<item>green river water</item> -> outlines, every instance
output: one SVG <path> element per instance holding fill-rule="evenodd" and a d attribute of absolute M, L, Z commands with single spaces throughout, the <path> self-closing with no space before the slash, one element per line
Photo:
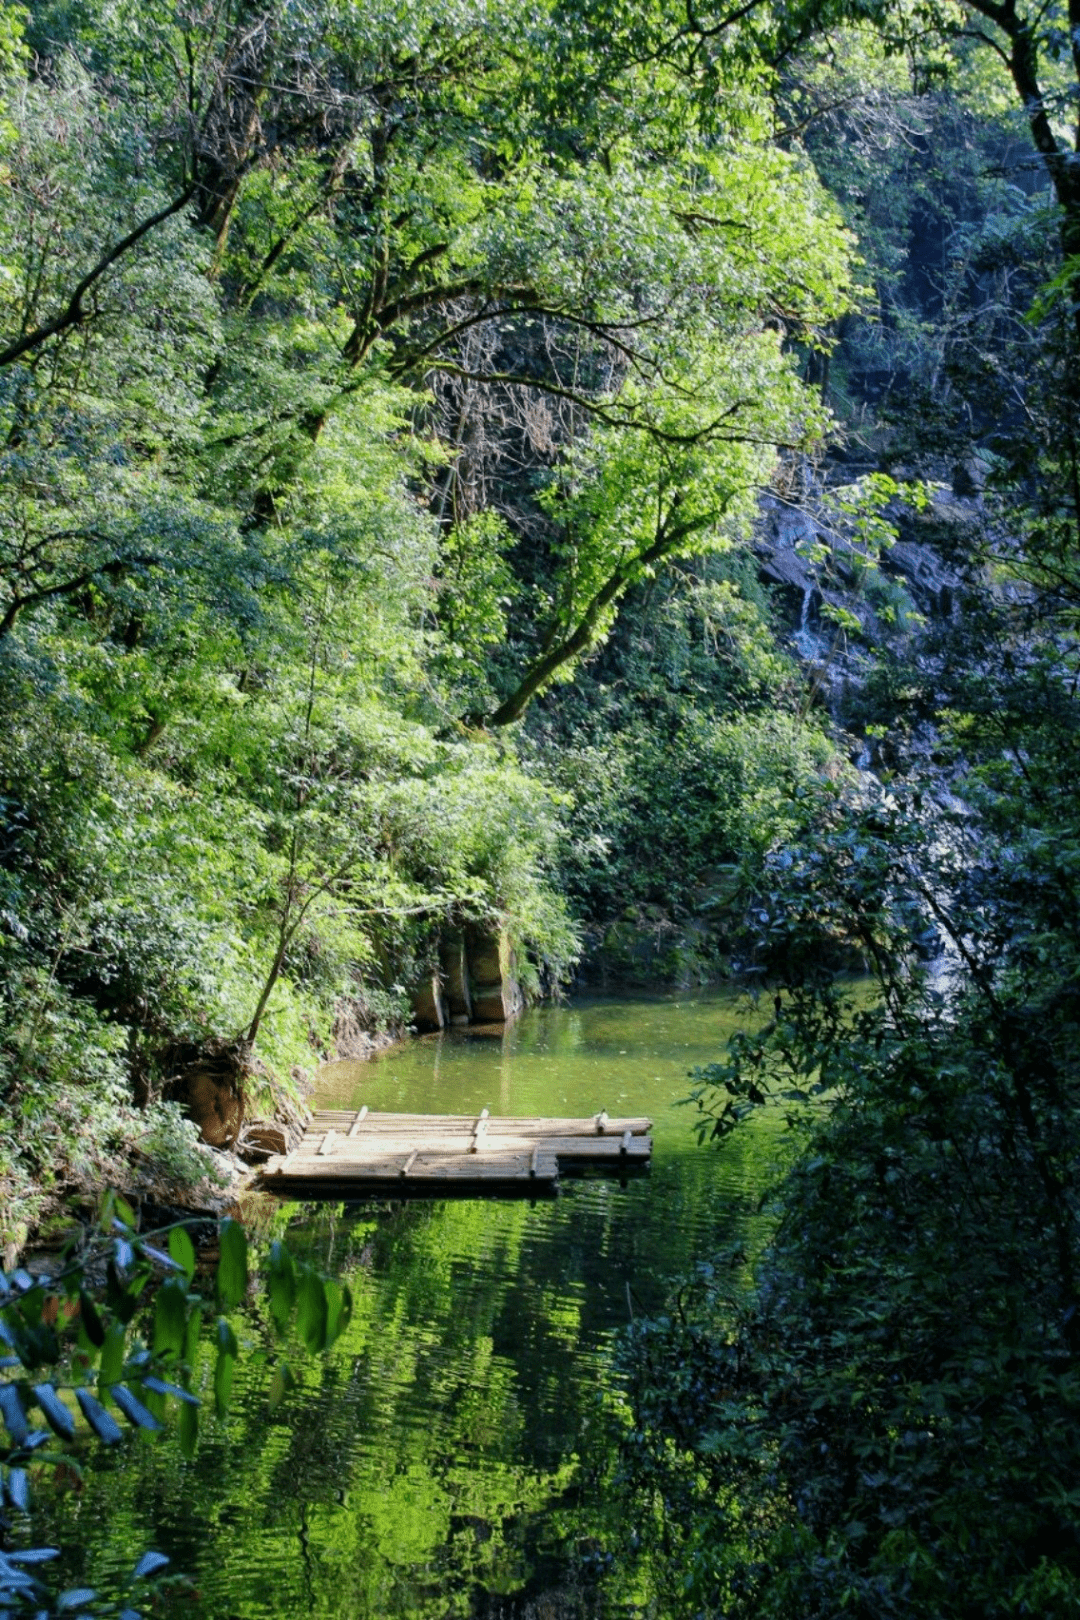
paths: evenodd
<path fill-rule="evenodd" d="M 782 1144 L 779 1123 L 765 1117 L 719 1153 L 696 1146 L 690 1109 L 678 1107 L 692 1066 L 713 1060 L 749 1005 L 726 991 L 648 999 L 600 999 L 529 1011 L 500 1037 L 462 1031 L 418 1039 L 365 1064 L 334 1064 L 323 1072 L 318 1103 L 430 1112 L 491 1111 L 508 1114 L 649 1114 L 654 1122 L 654 1165 L 641 1180 L 567 1182 L 552 1203 L 464 1201 L 274 1210 L 274 1230 L 288 1224 L 289 1242 L 351 1285 L 355 1313 L 342 1339 L 322 1358 L 294 1357 L 298 1386 L 275 1411 L 266 1400 L 272 1345 L 256 1312 L 235 1321 L 246 1348 L 228 1420 L 204 1414 L 197 1454 L 184 1461 L 173 1436 L 133 1438 L 112 1454 L 87 1443 L 83 1488 L 46 1499 L 36 1529 L 62 1544 L 70 1582 L 107 1585 L 147 1547 L 160 1549 L 193 1581 L 154 1612 L 228 1620 L 396 1617 L 571 1620 L 638 1614 L 634 1591 L 604 1557 L 613 1423 L 620 1399 L 609 1351 L 631 1313 L 661 1309 L 675 1280 L 733 1240 L 755 1249 L 765 1234 L 756 1206 Z M 210 1352 L 201 1375 L 209 1397 Z"/>

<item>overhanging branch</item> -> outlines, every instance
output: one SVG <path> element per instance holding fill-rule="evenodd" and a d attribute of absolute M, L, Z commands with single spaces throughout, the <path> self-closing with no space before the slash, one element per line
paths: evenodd
<path fill-rule="evenodd" d="M 172 202 L 143 221 L 112 247 L 78 283 L 63 311 L 52 320 L 37 327 L 0 351 L 0 367 L 7 366 L 69 328 L 79 325 L 88 318 L 83 307 L 83 299 L 106 271 L 158 225 L 179 212 L 191 201 L 195 193 L 195 186 L 189 186 Z"/>

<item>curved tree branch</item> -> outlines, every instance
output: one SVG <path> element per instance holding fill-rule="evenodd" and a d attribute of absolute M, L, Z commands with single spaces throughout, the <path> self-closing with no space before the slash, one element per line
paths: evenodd
<path fill-rule="evenodd" d="M 191 184 L 175 200 L 143 221 L 105 253 L 76 286 L 66 306 L 53 320 L 40 325 L 0 351 L 0 367 L 11 364 L 65 330 L 83 323 L 88 317 L 83 307 L 84 297 L 110 268 L 154 228 L 179 212 L 191 201 L 196 189 Z"/>
<path fill-rule="evenodd" d="M 155 554 L 132 554 L 112 558 L 64 581 L 14 595 L 0 620 L 0 639 L 6 637 L 12 630 L 19 614 L 25 609 L 59 596 L 71 595 L 87 586 L 103 574 L 118 573 L 130 566 L 153 566 L 161 560 Z"/>
<path fill-rule="evenodd" d="M 691 534 L 709 527 L 720 515 L 719 509 L 670 527 L 664 522 L 659 527 L 653 544 L 616 569 L 589 601 L 574 629 L 533 664 L 512 694 L 484 721 L 488 726 L 501 727 L 520 719 L 530 703 L 550 682 L 561 667 L 590 649 L 596 638 L 599 624 L 606 608 L 619 598 L 640 572 L 669 555 Z"/>

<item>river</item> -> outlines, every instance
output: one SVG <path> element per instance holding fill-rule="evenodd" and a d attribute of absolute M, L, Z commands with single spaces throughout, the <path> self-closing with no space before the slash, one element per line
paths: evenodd
<path fill-rule="evenodd" d="M 267 1230 L 288 1229 L 290 1243 L 350 1283 L 355 1311 L 343 1338 L 322 1358 L 292 1357 L 298 1385 L 274 1411 L 267 1402 L 270 1363 L 278 1353 L 253 1311 L 231 1411 L 224 1423 L 204 1412 L 197 1455 L 182 1459 L 173 1436 L 133 1438 L 114 1453 L 86 1444 L 82 1489 L 39 1498 L 46 1512 L 36 1528 L 63 1544 L 69 1580 L 107 1587 L 148 1546 L 164 1551 L 193 1584 L 164 1597 L 156 1612 L 223 1620 L 463 1618 L 471 1620 L 577 1620 L 638 1614 L 635 1592 L 605 1556 L 611 1458 L 621 1396 L 609 1362 L 613 1338 L 635 1313 L 661 1310 L 675 1280 L 727 1244 L 757 1248 L 767 1231 L 757 1205 L 783 1143 L 779 1121 L 763 1117 L 719 1152 L 697 1147 L 685 1098 L 690 1068 L 714 1059 L 749 1007 L 730 992 L 699 992 L 654 998 L 599 999 L 531 1010 L 499 1036 L 464 1031 L 417 1039 L 369 1063 L 328 1065 L 316 1099 L 322 1104 L 433 1112 L 529 1114 L 650 1114 L 655 1124 L 653 1169 L 641 1180 L 564 1182 L 558 1200 L 274 1208 Z"/>

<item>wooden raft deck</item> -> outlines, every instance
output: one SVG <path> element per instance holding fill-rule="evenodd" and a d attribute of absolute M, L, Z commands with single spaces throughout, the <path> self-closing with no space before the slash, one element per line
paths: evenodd
<path fill-rule="evenodd" d="M 516 1196 L 534 1198 L 555 1194 L 560 1174 L 600 1171 L 623 1179 L 648 1167 L 652 1152 L 651 1121 L 645 1118 L 609 1118 L 605 1111 L 586 1119 L 492 1117 L 487 1109 L 472 1117 L 376 1113 L 363 1106 L 359 1111 L 316 1110 L 301 1143 L 290 1154 L 268 1161 L 262 1173 L 262 1188 L 292 1198 L 354 1199 L 374 1195 L 399 1197 Z"/>

